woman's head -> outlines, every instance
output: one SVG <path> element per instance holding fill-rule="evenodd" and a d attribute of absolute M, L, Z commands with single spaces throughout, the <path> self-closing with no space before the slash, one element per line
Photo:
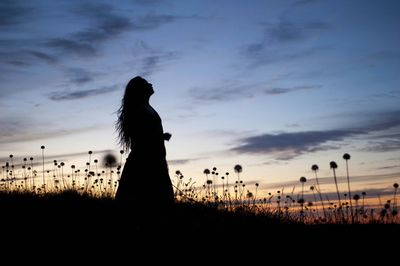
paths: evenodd
<path fill-rule="evenodd" d="M 124 103 L 147 103 L 150 97 L 154 92 L 153 88 L 151 83 L 147 82 L 143 77 L 137 76 L 130 80 L 126 86 L 125 90 L 124 99 Z"/>
<path fill-rule="evenodd" d="M 122 101 L 121 105 L 118 111 L 118 119 L 116 125 L 117 130 L 119 135 L 120 144 L 126 149 L 130 148 L 131 140 L 131 135 L 129 131 L 132 125 L 128 124 L 133 122 L 130 121 L 135 114 L 135 110 L 142 107 L 143 105 L 148 103 L 150 97 L 154 92 L 152 84 L 148 82 L 143 78 L 138 75 L 130 80 L 126 86 L 124 95 Z"/>

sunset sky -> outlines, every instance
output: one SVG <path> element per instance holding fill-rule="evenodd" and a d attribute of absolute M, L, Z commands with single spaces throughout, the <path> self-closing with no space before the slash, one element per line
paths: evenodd
<path fill-rule="evenodd" d="M 343 153 L 351 153 L 350 168 L 356 190 L 390 189 L 393 181 L 400 182 L 400 2 L 395 0 L 349 1 L 298 0 L 230 1 L 209 0 L 199 1 L 145 0 L 97 1 L 0 1 L 0 164 L 4 164 L 12 153 L 18 162 L 24 157 L 41 157 L 40 145 L 46 145 L 45 157 L 84 167 L 89 149 L 99 158 L 110 151 L 118 155 L 119 148 L 114 125 L 125 85 L 133 76 L 140 75 L 152 83 L 155 91 L 150 102 L 163 119 L 164 130 L 173 135 L 166 145 L 171 177 L 178 168 L 187 178 L 192 177 L 199 185 L 204 182 L 203 168 L 217 167 L 220 173 L 232 172 L 235 164 L 243 165 L 242 179 L 250 184 L 259 182 L 264 189 L 296 184 L 302 175 L 312 179 L 311 164 L 319 164 L 321 177 L 327 177 L 325 183 L 332 183 L 329 161 L 337 161 L 340 180 L 344 180 L 345 168 Z"/>

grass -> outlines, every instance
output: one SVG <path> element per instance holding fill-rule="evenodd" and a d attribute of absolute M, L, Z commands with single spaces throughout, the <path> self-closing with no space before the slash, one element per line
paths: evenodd
<path fill-rule="evenodd" d="M 316 183 L 311 183 L 313 199 L 305 197 L 305 182 L 312 182 L 301 177 L 301 197 L 294 195 L 294 187 L 291 192 L 277 191 L 264 196 L 258 195 L 258 183 L 251 187 L 241 180 L 242 167 L 238 165 L 233 167 L 238 179 L 229 181 L 229 172 L 219 176 L 216 167 L 204 170 L 205 180 L 204 185 L 196 186 L 194 181 L 185 177 L 180 171 L 176 171 L 175 176 L 171 176 L 174 186 L 175 206 L 164 213 L 155 206 L 146 206 L 140 209 L 138 205 L 123 209 L 113 200 L 119 181 L 122 162 L 122 151 L 119 163 L 115 158 L 107 157 L 105 170 L 100 169 L 98 159 L 92 160 L 92 151 L 87 152 L 89 157 L 85 167 L 80 169 L 74 165 L 67 168 L 64 162 L 53 161 L 52 168 L 44 169 L 44 151 L 42 147 L 42 161 L 38 164 L 33 164 L 33 158 L 24 158 L 21 165 L 17 167 L 13 155 L 2 167 L 0 185 L 0 236 L 14 239 L 32 237 L 60 239 L 68 238 L 81 239 L 96 239 L 101 242 L 108 242 L 114 236 L 127 236 L 131 239 L 140 239 L 144 236 L 155 235 L 178 242 L 205 241 L 209 244 L 213 243 L 240 246 L 251 240 L 260 239 L 271 241 L 263 244 L 279 243 L 279 245 L 287 245 L 286 240 L 302 239 L 301 243 L 305 243 L 307 239 L 324 243 L 326 238 L 351 239 L 360 239 L 375 235 L 377 237 L 391 237 L 400 226 L 397 208 L 397 183 L 393 184 L 394 191 L 392 199 L 380 204 L 382 208 L 372 209 L 364 205 L 365 192 L 362 196 L 362 204 L 358 204 L 359 196 L 354 200 L 355 206 L 351 204 L 351 198 L 345 196 L 343 202 L 340 201 L 340 193 L 337 188 L 338 199 L 329 199 L 322 196 L 317 176 L 318 165 L 312 165 Z M 350 175 L 346 175 L 350 194 Z M 314 193 L 314 190 L 319 194 L 319 201 Z M 333 170 L 336 185 L 335 164 Z M 44 179 L 41 185 L 39 179 Z M 42 172 L 37 172 L 40 167 Z M 346 168 L 348 173 L 347 159 Z"/>
<path fill-rule="evenodd" d="M 278 252 L 292 255 L 309 253 L 334 254 L 337 247 L 348 239 L 355 245 L 362 245 L 364 250 L 369 249 L 375 252 L 384 247 L 387 253 L 386 244 L 396 236 L 400 228 L 399 224 L 372 223 L 368 224 L 306 224 L 302 223 L 294 216 L 286 216 L 277 212 L 256 212 L 252 208 L 242 207 L 232 210 L 220 207 L 213 202 L 205 202 L 178 200 L 173 208 L 165 215 L 160 215 L 152 206 L 148 206 L 147 218 L 137 211 L 136 206 L 131 206 L 128 210 L 119 208 L 111 197 L 96 197 L 70 190 L 60 192 L 40 194 L 29 192 L 0 192 L 0 249 L 5 256 L 11 256 L 16 259 L 27 254 L 31 254 L 27 259 L 40 258 L 41 261 L 63 261 L 71 259 L 73 264 L 83 256 L 85 260 L 103 262 L 107 260 L 137 260 L 141 257 L 146 260 L 186 259 L 210 261 L 210 259 L 238 259 L 273 257 Z"/>
<path fill-rule="evenodd" d="M 367 225 L 322 224 L 306 225 L 294 216 L 287 216 L 277 212 L 261 212 L 245 207 L 239 207 L 232 211 L 218 206 L 213 203 L 204 203 L 192 201 L 177 201 L 173 209 L 164 215 L 154 212 L 151 205 L 145 218 L 142 213 L 137 213 L 134 205 L 127 210 L 123 210 L 118 207 L 113 199 L 109 197 L 94 197 L 87 194 L 81 194 L 75 191 L 65 191 L 61 193 L 34 194 L 30 192 L 0 192 L 0 208 L 3 218 L 0 222 L 1 228 L 8 228 L 12 230 L 32 231 L 36 228 L 62 234 L 65 231 L 78 233 L 89 233 L 93 230 L 108 233 L 115 231 L 118 227 L 135 234 L 158 232 L 165 233 L 184 233 L 188 235 L 195 235 L 199 237 L 205 234 L 211 236 L 215 234 L 249 234 L 264 235 L 273 234 L 276 228 L 284 229 L 286 235 L 289 232 L 296 235 L 299 233 L 303 234 L 317 230 L 329 231 L 333 228 L 351 229 L 360 228 L 382 228 L 388 226 L 381 223 L 371 223 Z M 392 224 L 398 228 L 399 224 Z"/>

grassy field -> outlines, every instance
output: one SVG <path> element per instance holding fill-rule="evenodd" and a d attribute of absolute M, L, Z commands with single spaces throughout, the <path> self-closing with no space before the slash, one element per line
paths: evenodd
<path fill-rule="evenodd" d="M 248 239 L 277 237 L 274 241 L 283 241 L 287 238 L 294 239 L 323 239 L 331 237 L 340 238 L 352 237 L 358 239 L 368 236 L 389 236 L 400 229 L 400 225 L 395 223 L 343 224 L 304 224 L 294 216 L 286 216 L 273 212 L 258 212 L 251 208 L 241 207 L 234 210 L 229 210 L 213 203 L 203 203 L 191 201 L 177 201 L 173 209 L 163 213 L 158 212 L 154 207 L 148 206 L 146 213 L 139 213 L 136 207 L 132 206 L 128 209 L 119 208 L 111 197 L 98 198 L 77 193 L 76 191 L 66 191 L 62 193 L 35 194 L 28 192 L 0 192 L 0 206 L 2 217 L 0 224 L 4 235 L 18 236 L 27 237 L 33 234 L 62 237 L 71 236 L 77 236 L 105 238 L 122 234 L 137 238 L 144 236 L 166 236 L 176 239 L 216 240 L 227 237 L 232 237 L 238 239 Z"/>
<path fill-rule="evenodd" d="M 337 197 L 333 196 L 329 198 L 321 192 L 317 177 L 318 165 L 312 165 L 316 183 L 312 182 L 307 197 L 305 186 L 307 181 L 305 177 L 300 177 L 301 191 L 291 192 L 278 191 L 261 196 L 258 192 L 258 182 L 251 187 L 238 178 L 242 170 L 240 165 L 234 166 L 237 177 L 228 182 L 228 172 L 220 180 L 220 186 L 216 186 L 217 174 L 216 169 L 204 169 L 205 181 L 203 185 L 197 187 L 178 170 L 173 177 L 175 204 L 173 208 L 167 210 L 146 204 L 145 200 L 124 208 L 116 204 L 114 197 L 118 185 L 122 163 L 122 153 L 118 163 L 116 158 L 105 163 L 106 167 L 101 168 L 98 160 L 92 160 L 90 150 L 87 165 L 81 169 L 73 165 L 68 167 L 62 162 L 53 161 L 53 168 L 49 167 L 43 156 L 41 161 L 35 164 L 33 158 L 24 158 L 21 165 L 15 164 L 12 154 L 1 170 L 0 191 L 0 236 L 4 255 L 9 251 L 34 249 L 36 254 L 48 254 L 51 249 L 57 256 L 61 250 L 72 254 L 85 253 L 94 248 L 99 260 L 103 255 L 111 257 L 111 250 L 116 251 L 127 242 L 127 246 L 149 244 L 148 248 L 153 249 L 155 244 L 165 247 L 174 248 L 177 253 L 182 249 L 190 250 L 194 245 L 205 252 L 217 252 L 221 249 L 237 252 L 244 248 L 254 250 L 259 246 L 264 250 L 286 250 L 290 254 L 294 252 L 308 253 L 318 249 L 331 252 L 339 250 L 348 250 L 357 245 L 365 245 L 375 248 L 397 238 L 400 227 L 397 203 L 398 183 L 393 184 L 393 195 L 374 209 L 364 204 L 365 193 L 354 193 L 350 198 L 350 191 L 336 191 Z M 331 167 L 336 185 L 336 164 L 331 161 Z"/>

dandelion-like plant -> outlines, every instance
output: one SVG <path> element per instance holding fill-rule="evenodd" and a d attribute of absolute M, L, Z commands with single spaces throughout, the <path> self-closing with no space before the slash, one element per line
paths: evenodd
<path fill-rule="evenodd" d="M 305 201 L 304 198 L 304 184 L 307 180 L 306 177 L 302 176 L 301 178 L 300 176 L 300 181 L 302 185 L 302 189 L 301 198 L 298 202 L 301 204 L 301 219 L 303 223 L 304 220 L 304 209 L 303 211 Z"/>
<path fill-rule="evenodd" d="M 30 162 L 30 167 L 32 175 L 31 174 L 32 182 L 32 186 L 34 192 L 36 187 L 35 184 L 35 176 L 33 174 L 34 170 L 33 169 L 33 162 L 34 158 L 33 157 L 29 157 L 31 158 L 29 159 L 31 163 Z"/>
<path fill-rule="evenodd" d="M 234 170 L 238 177 L 238 183 L 241 183 L 240 176 L 240 174 L 243 170 L 242 166 L 238 164 L 234 166 Z M 239 191 L 238 190 L 239 194 L 240 195 L 241 195 L 240 186 L 238 187 Z"/>
<path fill-rule="evenodd" d="M 398 183 L 394 183 L 393 185 L 394 189 L 394 193 L 393 208 L 396 212 L 397 210 L 397 192 L 399 185 Z"/>
<path fill-rule="evenodd" d="M 307 180 L 306 177 L 302 176 L 300 179 L 300 181 L 302 185 L 302 192 L 301 196 L 304 200 L 304 184 Z"/>
<path fill-rule="evenodd" d="M 331 168 L 333 172 L 334 180 L 336 188 L 337 195 L 339 204 L 337 205 L 339 206 L 338 209 L 340 212 L 342 217 L 343 215 L 343 213 L 341 209 L 342 207 L 340 195 L 338 185 L 336 174 L 336 170 L 338 166 L 337 166 L 336 162 L 332 161 L 330 163 L 330 168 Z"/>
<path fill-rule="evenodd" d="M 347 180 L 348 187 L 349 199 L 350 206 L 351 222 L 354 223 L 354 218 L 352 202 L 352 198 L 350 186 L 349 168 L 348 167 L 348 160 L 350 160 L 351 156 L 347 153 L 346 152 L 343 156 L 343 158 L 346 162 L 346 166 Z"/>
<path fill-rule="evenodd" d="M 322 196 L 319 183 L 317 172 L 319 169 L 319 168 L 317 164 L 313 164 L 311 168 L 315 175 L 316 183 L 316 188 L 319 195 L 320 200 L 322 207 L 324 216 L 324 220 L 326 220 L 326 212 L 323 199 Z"/>
<path fill-rule="evenodd" d="M 355 202 L 355 221 L 358 222 L 358 202 L 360 198 L 361 197 L 357 194 L 355 194 L 353 198 Z M 354 223 L 354 217 L 352 217 L 353 221 L 352 219 L 352 223 Z"/>
<path fill-rule="evenodd" d="M 45 177 L 44 162 L 44 152 L 45 146 L 41 146 L 42 154 L 42 168 L 43 182 L 43 186 L 45 192 L 46 190 L 46 186 Z"/>

